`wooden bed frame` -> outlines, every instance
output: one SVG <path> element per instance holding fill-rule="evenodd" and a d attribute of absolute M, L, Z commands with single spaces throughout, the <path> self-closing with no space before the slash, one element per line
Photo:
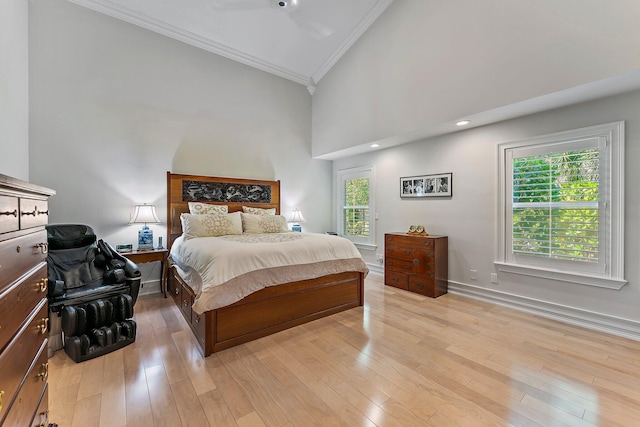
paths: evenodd
<path fill-rule="evenodd" d="M 364 305 L 364 274 L 360 272 L 349 272 L 324 276 L 314 279 L 288 283 L 260 290 L 231 305 L 206 312 L 200 315 L 191 309 L 195 296 L 194 292 L 181 278 L 174 267 L 169 267 L 168 290 L 189 324 L 201 346 L 204 356 L 243 343 L 295 326 L 342 311 Z M 174 174 L 167 171 L 167 237 L 169 250 L 177 237 L 182 234 L 180 215 L 188 211 L 188 201 L 195 201 L 228 205 L 230 212 L 241 211 L 243 206 L 274 208 L 280 214 L 280 181 L 271 181 Z M 219 189 L 227 185 L 261 187 L 269 200 L 263 198 L 258 202 L 223 201 L 205 192 L 210 188 L 219 195 Z"/>

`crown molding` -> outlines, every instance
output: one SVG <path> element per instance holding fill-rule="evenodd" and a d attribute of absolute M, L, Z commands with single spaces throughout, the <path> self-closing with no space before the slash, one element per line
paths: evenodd
<path fill-rule="evenodd" d="M 143 15 L 105 0 L 67 0 L 70 2 L 155 32 L 213 53 L 300 84 L 310 86 L 311 78 L 288 70 L 226 46 L 163 22 Z"/>
<path fill-rule="evenodd" d="M 379 0 L 372 8 L 340 46 L 311 77 L 314 82 L 319 82 L 324 76 L 339 60 L 347 51 L 364 33 L 378 18 L 394 0 Z"/>

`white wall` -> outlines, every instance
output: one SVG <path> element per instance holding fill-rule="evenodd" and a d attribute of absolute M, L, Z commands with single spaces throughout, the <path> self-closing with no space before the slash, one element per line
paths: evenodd
<path fill-rule="evenodd" d="M 425 224 L 429 234 L 449 235 L 449 277 L 452 287 L 462 290 L 471 290 L 492 298 L 503 298 L 526 303 L 559 313 L 601 318 L 635 329 L 640 338 L 640 238 L 640 195 L 634 183 L 640 182 L 640 169 L 634 167 L 640 160 L 640 90 L 626 94 L 564 108 L 417 142 L 394 148 L 334 161 L 334 171 L 364 165 L 376 165 L 376 210 L 379 214 L 376 237 L 378 245 L 377 253 L 384 253 L 384 232 L 407 231 L 409 224 Z M 497 236 L 497 145 L 500 143 L 619 120 L 626 121 L 625 276 L 629 283 L 619 291 L 531 278 L 526 278 L 500 273 L 498 285 L 490 283 L 490 274 L 496 272 L 493 264 L 496 259 Z M 399 199 L 399 178 L 405 176 L 453 172 L 453 198 Z M 374 253 L 363 251 L 369 262 L 375 263 Z M 472 281 L 469 274 L 472 269 L 477 271 L 477 281 Z"/>
<path fill-rule="evenodd" d="M 1 0 L 0 5 L 0 154 L 0 173 L 24 180 L 29 180 L 29 113 L 28 90 L 28 2 L 23 0 Z"/>
<path fill-rule="evenodd" d="M 584 1 L 580 0 L 541 0 L 533 2 L 496 0 L 475 1 L 463 0 L 435 1 L 404 0 L 393 2 L 379 19 L 320 81 L 313 99 L 313 155 L 318 156 L 380 140 L 404 139 L 407 134 L 435 135 L 434 131 L 470 114 L 482 112 L 640 69 L 640 56 L 638 52 L 640 4 L 637 0 Z"/>
<path fill-rule="evenodd" d="M 32 3 L 30 11 L 31 111 L 31 167 L 33 179 L 57 191 L 57 195 L 50 200 L 51 220 L 55 223 L 85 223 L 93 226 L 101 237 L 113 244 L 136 243 L 138 226 L 125 226 L 136 202 L 154 203 L 164 224 L 166 217 L 166 171 L 207 175 L 281 180 L 282 210 L 285 214 L 299 206 L 306 219 L 305 230 L 322 232 L 331 229 L 331 162 L 311 159 L 311 98 L 305 87 L 61 0 Z M 152 226 L 155 238 L 166 235 L 165 224 Z"/>

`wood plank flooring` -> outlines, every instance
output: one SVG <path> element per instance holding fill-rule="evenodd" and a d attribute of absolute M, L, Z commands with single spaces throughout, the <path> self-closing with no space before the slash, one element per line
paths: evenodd
<path fill-rule="evenodd" d="M 454 295 L 433 299 L 383 286 L 381 276 L 369 275 L 365 287 L 366 305 L 202 358 L 189 328 L 170 299 L 155 295 L 140 298 L 135 308 L 138 328 L 136 344 L 78 365 L 59 350 L 50 361 L 50 421 L 66 426 L 172 426 L 464 426 L 640 426 L 640 342 L 592 331 Z"/>

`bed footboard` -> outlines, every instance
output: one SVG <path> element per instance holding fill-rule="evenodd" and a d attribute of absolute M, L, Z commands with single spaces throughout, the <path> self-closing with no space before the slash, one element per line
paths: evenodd
<path fill-rule="evenodd" d="M 181 279 L 176 270 L 172 268 L 169 275 L 169 291 L 194 333 L 205 356 L 224 349 L 262 337 L 342 311 L 364 305 L 364 275 L 359 272 L 347 272 L 265 288 L 248 296 L 232 305 L 209 311 L 200 316 L 191 310 L 195 295 L 189 286 Z"/>

